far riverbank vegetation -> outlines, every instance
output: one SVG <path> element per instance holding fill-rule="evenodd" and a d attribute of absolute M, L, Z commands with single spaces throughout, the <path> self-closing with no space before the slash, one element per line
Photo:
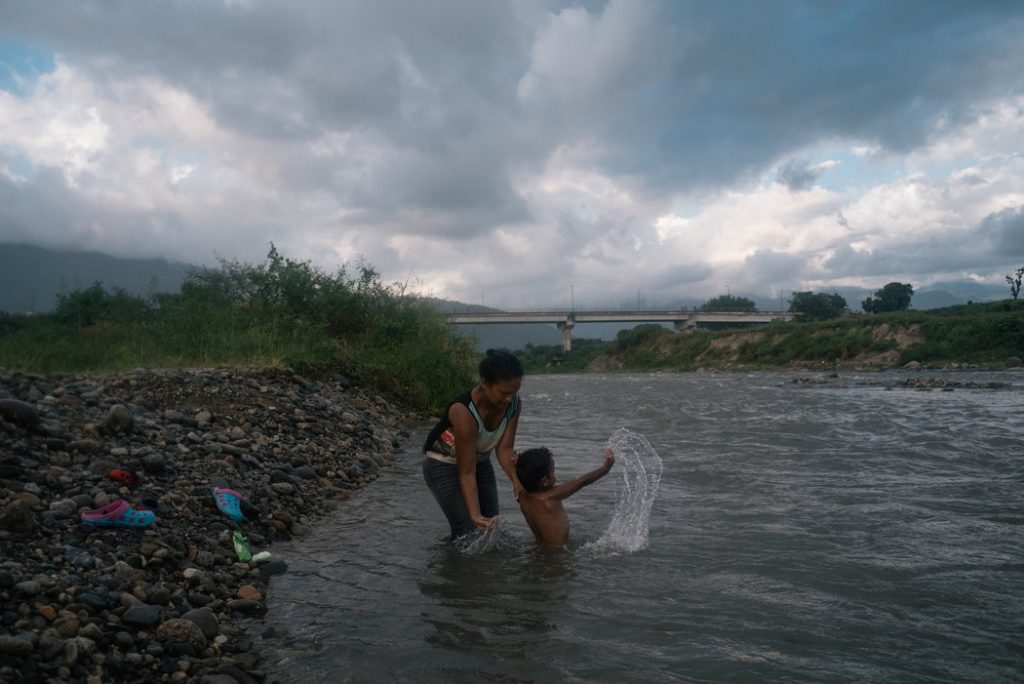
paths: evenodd
<path fill-rule="evenodd" d="M 847 314 L 826 320 L 780 322 L 738 329 L 677 333 L 661 325 L 648 324 L 621 331 L 613 341 L 574 339 L 569 353 L 558 346 L 529 346 L 521 352 L 527 372 L 572 372 L 580 370 L 671 371 L 761 369 L 784 367 L 828 368 L 837 367 L 873 368 L 901 366 L 913 362 L 931 366 L 953 366 L 972 365 L 1001 368 L 1011 359 L 1024 357 L 1024 301 L 1012 300 L 974 303 L 924 311 L 904 310 L 871 314 Z"/>
<path fill-rule="evenodd" d="M 385 285 L 372 267 L 361 262 L 328 274 L 306 262 L 286 258 L 272 245 L 265 261 L 257 265 L 221 260 L 218 267 L 193 270 L 178 292 L 139 297 L 117 289 L 109 291 L 100 283 L 61 295 L 54 312 L 33 316 L 0 315 L 0 367 L 46 374 L 103 373 L 143 367 L 158 368 L 284 366 L 308 375 L 339 374 L 419 409 L 437 412 L 475 380 L 476 353 L 471 339 L 460 334 L 432 299 L 408 293 L 402 284 Z M 729 370 L 787 367 L 890 367 L 915 362 L 934 366 L 973 364 L 999 368 L 1024 355 L 1024 302 L 1017 299 L 1022 270 L 1008 279 L 1014 299 L 921 311 L 907 309 L 914 291 L 909 284 L 889 283 L 863 303 L 866 314 L 851 313 L 839 294 L 797 292 L 789 303 L 796 320 L 736 329 L 675 332 L 661 325 L 642 325 L 620 332 L 615 340 L 574 339 L 569 353 L 556 346 L 528 346 L 518 351 L 528 372 Z M 708 301 L 703 310 L 753 310 L 753 301 L 726 295 Z"/>
<path fill-rule="evenodd" d="M 285 366 L 307 374 L 337 373 L 424 410 L 437 410 L 474 381 L 476 353 L 470 341 L 453 330 L 434 304 L 421 297 L 407 294 L 401 285 L 384 285 L 373 268 L 363 263 L 345 266 L 329 275 L 308 263 L 285 258 L 272 245 L 265 263 L 252 265 L 221 260 L 218 268 L 193 270 L 178 292 L 139 297 L 120 290 L 109 291 L 100 283 L 59 296 L 54 312 L 30 317 L 0 317 L 0 367 L 47 374 L 116 371 L 141 367 L 196 367 L 256 365 Z"/>

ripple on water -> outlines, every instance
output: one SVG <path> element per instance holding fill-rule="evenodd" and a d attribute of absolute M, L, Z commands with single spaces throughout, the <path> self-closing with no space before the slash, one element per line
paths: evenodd
<path fill-rule="evenodd" d="M 337 681 L 535 681 L 1019 682 L 1024 679 L 1019 635 L 1024 633 L 1021 579 L 1024 568 L 1024 463 L 1019 449 L 1024 433 L 1019 410 L 1024 374 L 1008 390 L 935 392 L 883 387 L 904 377 L 899 373 L 840 376 L 837 386 L 794 386 L 791 374 L 527 377 L 519 444 L 553 446 L 561 477 L 592 469 L 615 429 L 623 426 L 645 436 L 664 462 L 657 497 L 651 505 L 646 546 L 631 553 L 594 554 L 593 547 L 615 515 L 619 481 L 610 475 L 566 501 L 574 535 L 567 553 L 543 552 L 535 547 L 506 486 L 499 486 L 503 522 L 496 535 L 466 554 L 440 542 L 445 526 L 419 475 L 419 455 L 411 450 L 374 485 L 352 497 L 308 539 L 275 546 L 275 555 L 287 559 L 292 572 L 271 582 L 269 623 L 290 636 L 266 639 L 274 680 L 321 682 L 326 671 Z"/>

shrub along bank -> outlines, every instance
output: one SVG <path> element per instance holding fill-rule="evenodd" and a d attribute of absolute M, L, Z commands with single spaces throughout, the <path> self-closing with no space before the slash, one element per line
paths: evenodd
<path fill-rule="evenodd" d="M 596 349 L 593 343 L 567 354 L 556 347 L 526 349 L 527 372 L 571 372 L 583 367 L 591 371 L 691 371 L 701 369 L 747 369 L 833 365 L 870 368 L 899 366 L 915 361 L 925 365 L 941 366 L 968 364 L 1002 367 L 1024 356 L 1024 302 L 1009 300 L 993 303 L 965 305 L 936 310 L 848 316 L 844 318 L 818 322 L 781 322 L 761 327 L 727 331 L 699 331 L 687 334 L 676 333 L 659 325 L 643 325 L 620 332 L 616 339 Z"/>
<path fill-rule="evenodd" d="M 146 300 L 121 291 L 107 292 L 100 283 L 62 296 L 54 313 L 30 318 L 0 317 L 0 367 L 42 373 L 111 372 L 142 367 L 159 368 L 230 366 L 282 366 L 310 375 L 340 374 L 422 410 L 437 410 L 474 380 L 475 355 L 471 342 L 454 334 L 437 308 L 425 299 L 406 294 L 402 285 L 385 286 L 371 266 L 361 263 L 328 274 L 305 262 L 289 260 L 272 247 L 264 264 L 253 265 L 222 261 L 218 268 L 193 271 L 177 293 L 154 294 Z"/>

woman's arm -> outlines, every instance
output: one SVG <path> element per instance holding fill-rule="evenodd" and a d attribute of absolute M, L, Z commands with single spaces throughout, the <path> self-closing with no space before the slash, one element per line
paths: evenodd
<path fill-rule="evenodd" d="M 496 448 L 496 457 L 500 466 L 512 483 L 514 496 L 517 501 L 522 487 L 518 480 L 515 467 L 517 456 L 514 446 L 519 417 L 521 413 L 522 405 L 520 401 L 515 414 L 510 420 Z"/>
<path fill-rule="evenodd" d="M 486 531 L 493 523 L 493 518 L 484 517 L 480 512 L 479 495 L 476 482 L 477 434 L 477 423 L 467 407 L 460 403 L 454 403 L 449 410 L 449 414 L 455 439 L 456 465 L 463 499 L 470 519 L 481 531 Z"/>

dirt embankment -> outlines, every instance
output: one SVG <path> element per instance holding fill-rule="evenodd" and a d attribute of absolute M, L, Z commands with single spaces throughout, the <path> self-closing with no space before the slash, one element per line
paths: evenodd
<path fill-rule="evenodd" d="M 819 368 L 826 363 L 848 368 L 870 368 L 891 367 L 898 363 L 904 348 L 923 342 L 920 324 L 896 326 L 886 323 L 870 328 L 873 341 L 890 341 L 895 347 L 886 351 L 854 354 L 842 359 L 825 362 L 819 359 L 793 359 L 787 367 L 802 368 Z M 784 336 L 776 332 L 748 329 L 728 334 L 721 334 L 712 339 L 703 352 L 692 357 L 696 367 L 704 369 L 738 369 L 746 366 L 743 349 L 757 346 L 771 346 L 784 343 Z M 648 357 L 670 359 L 683 353 L 690 340 L 681 334 L 660 337 L 643 346 L 631 350 L 631 354 L 642 354 Z M 630 355 L 604 354 L 593 361 L 587 369 L 593 372 L 612 372 L 625 369 L 630 363 Z M 827 330 L 810 333 L 809 340 L 830 334 Z"/>

